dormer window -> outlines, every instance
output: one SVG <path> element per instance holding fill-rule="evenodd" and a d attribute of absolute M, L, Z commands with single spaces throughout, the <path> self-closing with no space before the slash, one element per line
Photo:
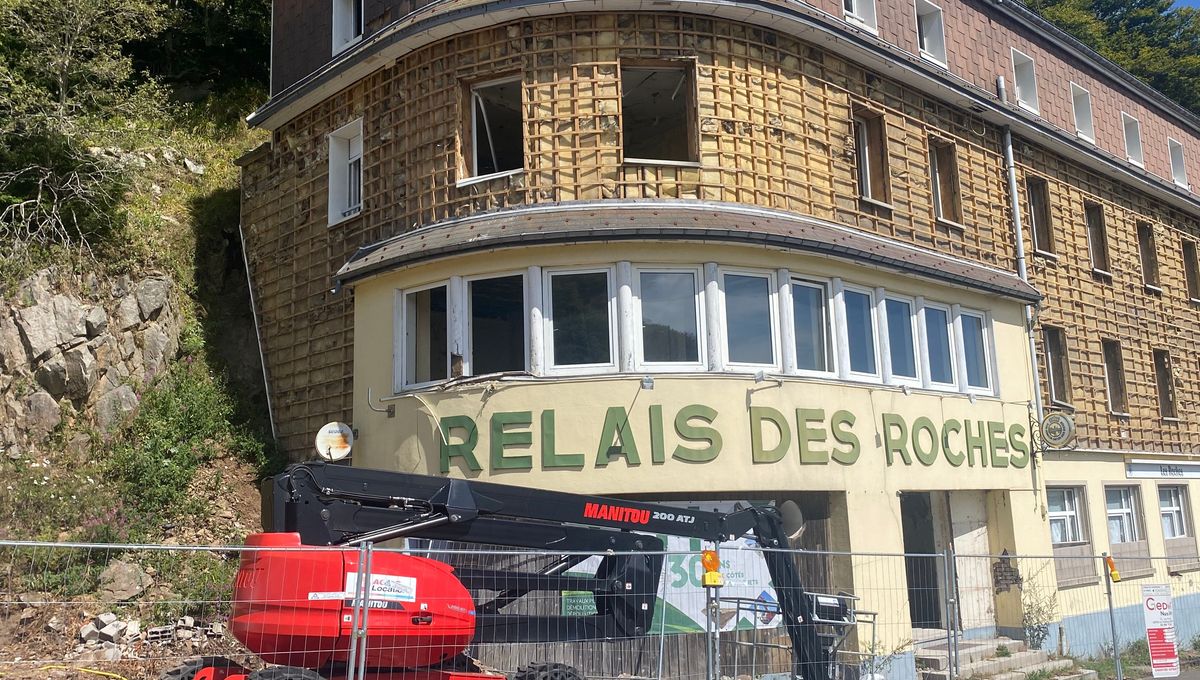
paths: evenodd
<path fill-rule="evenodd" d="M 1125 145 L 1128 160 L 1135 165 L 1144 166 L 1144 157 L 1141 136 L 1140 122 L 1135 118 L 1122 111 L 1122 117 Z"/>
<path fill-rule="evenodd" d="M 363 0 L 332 0 L 333 54 L 337 54 L 360 40 L 363 32 Z"/>

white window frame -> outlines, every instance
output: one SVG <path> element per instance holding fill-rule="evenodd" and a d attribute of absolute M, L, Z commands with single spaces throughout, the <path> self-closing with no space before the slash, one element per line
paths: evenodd
<path fill-rule="evenodd" d="M 1167 137 L 1172 179 L 1176 186 L 1186 189 L 1190 188 L 1187 175 L 1185 149 L 1182 143 L 1169 136 Z"/>
<path fill-rule="evenodd" d="M 1061 542 L 1054 542 L 1052 528 L 1050 535 L 1053 547 L 1079 545 L 1090 543 L 1086 531 L 1086 525 L 1081 508 L 1082 488 L 1072 486 L 1057 486 L 1047 485 L 1047 496 L 1054 491 L 1060 491 L 1064 493 L 1064 502 L 1065 510 L 1061 511 L 1049 510 L 1049 498 L 1047 498 L 1047 506 L 1048 518 L 1052 526 L 1053 520 L 1060 519 L 1066 521 L 1068 540 Z M 1074 535 L 1072 540 L 1071 534 L 1073 529 Z"/>
<path fill-rule="evenodd" d="M 1164 540 L 1192 537 L 1189 519 L 1188 506 L 1189 499 L 1188 494 L 1189 489 L 1187 485 L 1181 484 L 1161 484 L 1157 487 L 1160 515 L 1160 525 L 1167 512 L 1177 516 L 1180 533 L 1174 536 L 1167 536 L 1164 530 Z M 1162 494 L 1165 490 L 1173 496 L 1172 505 L 1164 506 L 1162 500 Z"/>
<path fill-rule="evenodd" d="M 958 353 L 959 349 L 955 331 L 955 317 L 951 305 L 923 300 L 919 310 L 919 322 L 921 334 L 921 353 L 924 370 L 922 377 L 924 386 L 930 389 L 960 391 L 959 378 Z M 929 351 L 928 327 L 925 314 L 930 307 L 946 313 L 949 357 L 952 376 L 950 382 L 941 382 L 933 380 L 932 361 Z"/>
<path fill-rule="evenodd" d="M 1144 167 L 1144 147 L 1142 139 L 1140 120 L 1124 111 L 1121 111 L 1123 135 L 1127 159 L 1133 164 L 1139 167 Z M 1131 140 L 1130 134 L 1131 124 L 1135 133 L 1133 139 Z M 1131 141 L 1136 144 L 1136 149 L 1131 145 Z"/>
<path fill-rule="evenodd" d="M 832 283 L 829 279 L 805 276 L 791 276 L 789 285 L 793 288 L 792 293 L 794 299 L 794 287 L 799 286 L 820 290 L 825 304 L 824 315 L 824 336 L 826 365 L 828 370 L 824 371 L 800 368 L 798 360 L 795 375 L 812 377 L 829 378 L 838 376 L 839 357 L 835 345 L 837 329 L 837 325 L 835 307 L 836 299 Z"/>
<path fill-rule="evenodd" d="M 1104 501 L 1105 509 L 1106 526 L 1110 545 L 1124 545 L 1145 540 L 1145 536 L 1139 521 L 1140 486 L 1134 485 L 1113 485 L 1104 487 L 1105 497 Z M 1112 530 L 1108 523 L 1116 515 L 1125 519 L 1128 523 L 1128 528 L 1131 541 L 1113 541 Z M 1122 494 L 1122 507 L 1115 511 L 1109 508 L 1108 497 L 1109 492 L 1117 492 Z M 1128 507 L 1123 503 L 1128 498 Z"/>
<path fill-rule="evenodd" d="M 945 14 L 941 6 L 927 0 L 914 0 L 914 4 L 918 43 L 918 53 L 922 58 L 944 67 L 947 65 L 948 59 L 946 50 L 945 31 Z M 940 53 L 921 47 L 920 41 L 922 18 L 931 14 L 937 14 L 937 35 L 934 42 L 936 47 L 940 48 Z M 929 35 L 925 43 L 929 44 Z M 923 7 L 928 11 L 922 12 Z"/>
<path fill-rule="evenodd" d="M 1036 63 L 1033 57 L 1015 48 L 1010 48 L 1013 74 L 1014 93 L 1018 106 L 1035 114 L 1039 114 L 1039 99 L 1037 89 L 1037 82 Z M 1019 69 L 1028 64 L 1030 76 L 1032 80 L 1028 87 L 1023 84 Z M 1027 95 L 1033 94 L 1031 98 Z"/>
<path fill-rule="evenodd" d="M 362 117 L 338 128 L 327 135 L 327 202 L 328 226 L 332 226 L 360 215 L 363 207 L 363 158 L 365 151 Z M 358 159 L 358 178 L 359 200 L 355 206 L 349 204 L 351 186 L 349 174 L 350 164 Z M 351 151 L 357 138 L 359 151 L 356 158 Z"/>
<path fill-rule="evenodd" d="M 452 354 L 450 345 L 452 339 L 454 311 L 457 302 L 454 297 L 450 279 L 442 280 L 396 290 L 398 311 L 395 315 L 397 321 L 394 334 L 394 361 L 399 377 L 395 392 L 399 393 L 418 389 L 443 382 L 452 378 L 451 372 Z M 408 296 L 439 287 L 446 287 L 447 321 L 446 378 L 419 382 L 409 382 L 411 350 L 409 346 L 408 319 L 409 315 L 407 301 Z"/>
<path fill-rule="evenodd" d="M 838 343 L 845 348 L 844 367 L 838 374 L 842 379 L 863 382 L 878 382 L 882 380 L 882 369 L 880 326 L 878 315 L 878 297 L 875 289 L 863 286 L 847 283 L 835 279 L 835 286 L 839 286 L 837 303 L 839 316 L 837 325 Z M 850 354 L 848 314 L 846 309 L 845 292 L 859 293 L 868 296 L 872 327 L 872 347 L 874 354 L 875 373 L 870 373 L 853 370 Z"/>
<path fill-rule="evenodd" d="M 973 394 L 986 395 L 993 395 L 997 393 L 998 389 L 996 373 L 993 369 L 994 344 L 991 314 L 985 311 L 960 307 L 956 316 L 956 343 L 962 366 L 961 383 L 962 391 Z M 967 369 L 967 354 L 965 350 L 965 334 L 962 329 L 964 317 L 975 317 L 980 320 L 984 355 L 984 369 L 989 385 L 985 387 L 974 386 L 969 384 L 969 373 Z"/>
<path fill-rule="evenodd" d="M 1076 136 L 1090 143 L 1095 144 L 1094 116 L 1090 91 L 1072 81 L 1070 85 L 1073 118 L 1075 126 Z M 1081 118 L 1083 118 L 1087 126 L 1081 126 Z M 1084 106 L 1079 105 L 1082 96 Z"/>
<path fill-rule="evenodd" d="M 766 370 L 770 372 L 782 372 L 782 352 L 778 308 L 778 290 L 774 271 L 727 267 L 718 267 L 719 312 L 721 317 L 722 339 L 724 346 L 725 367 L 735 372 L 740 369 L 748 371 Z M 727 275 L 747 276 L 767 279 L 768 291 L 768 300 L 771 328 L 772 352 L 772 362 L 764 364 L 734 361 L 731 357 L 728 317 L 726 310 L 726 290 L 725 279 Z"/>
<path fill-rule="evenodd" d="M 471 298 L 471 283 L 493 279 L 520 276 L 522 281 L 522 293 L 523 345 L 524 365 L 522 370 L 530 372 L 530 289 L 530 284 L 527 269 L 482 274 L 463 277 L 461 306 L 465 330 L 466 353 L 463 359 L 463 376 L 476 376 L 473 359 L 474 350 L 473 337 L 473 314 Z"/>
<path fill-rule="evenodd" d="M 543 270 L 543 296 L 544 352 L 547 375 L 576 375 L 609 373 L 618 372 L 618 358 L 620 351 L 618 345 L 617 298 L 615 266 L 589 266 L 557 268 Z M 607 282 L 608 294 L 608 315 L 610 354 L 610 362 L 603 363 L 570 365 L 557 365 L 554 360 L 554 321 L 552 284 L 554 276 L 586 273 L 605 273 Z"/>
<path fill-rule="evenodd" d="M 356 4 L 362 6 L 364 0 L 331 0 L 332 54 L 336 55 L 348 49 L 362 40 L 364 31 L 364 11 L 360 9 L 357 26 L 353 26 L 353 20 L 354 8 Z"/>
<path fill-rule="evenodd" d="M 848 0 L 843 0 L 844 17 L 847 21 L 872 33 L 878 33 L 877 11 L 876 0 Z M 852 5 L 853 9 L 847 9 L 846 4 Z"/>
<path fill-rule="evenodd" d="M 498 171 L 484 175 L 479 175 L 478 164 L 478 158 L 480 150 L 475 142 L 479 121 L 477 117 L 477 90 L 484 88 L 516 82 L 523 83 L 523 76 L 518 74 L 470 84 L 468 98 L 470 110 L 470 125 L 469 134 L 471 138 L 471 157 L 467 168 L 471 175 L 456 182 L 456 187 L 461 187 L 480 182 L 524 173 L 524 159 L 521 167 Z M 521 96 L 522 88 L 518 88 L 518 96 Z M 524 114 L 522 110 L 522 123 L 524 123 Z"/>
<path fill-rule="evenodd" d="M 885 382 L 889 384 L 900 385 L 923 386 L 922 373 L 922 364 L 920 356 L 922 350 L 921 339 L 917 326 L 917 319 L 919 315 L 917 301 L 912 297 L 894 293 L 885 293 L 880 299 L 878 314 L 882 328 L 881 337 L 886 336 L 885 347 L 886 351 L 886 361 Z M 913 354 L 912 359 L 916 375 L 912 377 L 897 375 L 891 363 L 891 349 L 892 329 L 891 322 L 886 313 L 886 304 L 888 300 L 892 300 L 910 305 L 909 324 L 913 347 Z"/>
<path fill-rule="evenodd" d="M 634 360 L 636 368 L 657 372 L 707 372 L 707 358 L 704 292 L 705 283 L 703 267 L 674 266 L 635 265 L 632 268 L 632 278 L 634 329 L 633 341 L 635 356 Z M 644 359 L 644 349 L 641 283 L 641 273 L 689 273 L 693 275 L 694 285 L 694 294 L 693 301 L 697 324 L 697 362 L 651 362 Z"/>

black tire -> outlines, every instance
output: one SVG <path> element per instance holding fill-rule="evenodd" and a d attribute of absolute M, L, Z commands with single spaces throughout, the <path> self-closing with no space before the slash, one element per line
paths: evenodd
<path fill-rule="evenodd" d="M 518 669 L 513 675 L 512 680 L 585 680 L 584 676 L 575 668 L 562 663 L 531 663 Z"/>
<path fill-rule="evenodd" d="M 246 670 L 241 665 L 225 657 L 205 656 L 186 660 L 180 665 L 162 672 L 159 676 L 159 680 L 191 680 L 201 669 L 212 667 L 237 669 L 244 672 Z"/>
<path fill-rule="evenodd" d="M 285 666 L 273 666 L 255 671 L 248 675 L 248 680 L 325 680 L 324 677 L 314 670 L 297 667 Z"/>

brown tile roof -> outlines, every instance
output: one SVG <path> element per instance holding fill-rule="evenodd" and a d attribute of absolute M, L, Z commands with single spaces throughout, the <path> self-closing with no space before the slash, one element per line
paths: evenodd
<path fill-rule="evenodd" d="M 440 222 L 362 248 L 334 275 L 337 283 L 347 283 L 389 269 L 431 259 L 491 249 L 531 245 L 644 240 L 737 243 L 790 250 L 889 268 L 903 273 L 1030 302 L 1040 301 L 1041 294 L 1017 275 L 928 249 L 886 239 L 847 227 L 781 212 L 743 206 L 699 202 L 612 201 L 565 203 L 516 208 Z"/>

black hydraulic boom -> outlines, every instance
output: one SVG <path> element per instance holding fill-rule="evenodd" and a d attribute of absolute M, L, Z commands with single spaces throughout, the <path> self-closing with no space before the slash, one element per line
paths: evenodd
<path fill-rule="evenodd" d="M 822 620 L 809 593 L 805 593 L 792 555 L 779 550 L 790 547 L 775 509 L 755 507 L 724 514 L 635 501 L 314 462 L 295 465 L 263 483 L 263 521 L 265 531 L 298 532 L 304 545 L 350 546 L 401 538 L 442 540 L 563 553 L 553 564 L 534 573 L 461 567 L 455 573 L 468 589 L 499 593 L 492 600 L 477 604 L 477 642 L 535 642 L 631 637 L 649 634 L 663 562 L 664 543 L 656 534 L 687 537 L 719 542 L 750 534 L 761 546 L 783 622 L 793 647 L 793 674 L 806 680 L 827 680 L 833 653 L 817 631 Z M 592 591 L 598 612 L 591 616 L 559 616 L 503 613 L 503 609 L 533 591 Z M 563 573 L 593 554 L 602 558 L 594 578 Z"/>

